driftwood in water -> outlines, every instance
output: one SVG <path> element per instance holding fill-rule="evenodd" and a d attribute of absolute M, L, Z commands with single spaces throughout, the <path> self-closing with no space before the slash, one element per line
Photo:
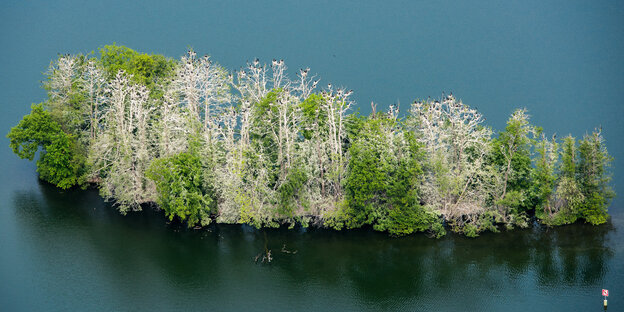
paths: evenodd
<path fill-rule="evenodd" d="M 264 244 L 264 253 L 260 253 L 254 258 L 254 262 L 256 262 L 257 263 L 260 259 L 262 263 L 270 263 L 273 259 L 270 248 L 269 250 L 268 247 L 268 240 L 266 234 L 267 233 L 263 231 L 265 241 Z"/>
<path fill-rule="evenodd" d="M 291 254 L 295 254 L 299 251 L 298 250 L 292 251 L 287 250 L 286 248 L 286 244 L 283 244 L 283 246 L 281 250 L 281 252 Z"/>

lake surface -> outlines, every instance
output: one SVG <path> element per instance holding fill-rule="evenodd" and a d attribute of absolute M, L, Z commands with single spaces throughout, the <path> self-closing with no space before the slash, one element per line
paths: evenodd
<path fill-rule="evenodd" d="M 223 310 L 295 310 L 524 311 L 602 311 L 601 287 L 610 289 L 609 310 L 624 310 L 624 201 L 618 196 L 610 207 L 611 221 L 603 226 L 574 225 L 551 229 L 538 227 L 496 234 L 486 233 L 474 240 L 449 234 L 438 241 L 422 234 L 396 239 L 366 229 L 340 232 L 310 229 L 276 229 L 258 230 L 244 226 L 216 226 L 197 231 L 167 223 L 161 212 L 145 211 L 121 216 L 93 190 L 61 191 L 37 180 L 35 164 L 13 156 L 3 135 L 0 144 L 0 311 Z M 383 107 L 399 102 L 405 107 L 414 99 L 451 91 L 469 105 L 476 106 L 487 118 L 487 123 L 499 131 L 514 108 L 527 107 L 534 123 L 550 134 L 579 136 L 601 125 L 611 154 L 615 157 L 613 188 L 624 196 L 624 122 L 624 57 L 624 3 L 613 1 L 570 1 L 566 2 L 520 1 L 509 3 L 449 1 L 435 2 L 403 1 L 282 4 L 276 1 L 260 4 L 232 1 L 198 5 L 191 1 L 117 2 L 102 4 L 73 1 L 7 1 L 0 4 L 0 86 L 1 96 L 0 133 L 7 133 L 29 109 L 30 104 L 46 98 L 39 84 L 49 63 L 59 53 L 85 53 L 113 42 L 139 50 L 179 57 L 189 45 L 201 54 L 206 53 L 231 70 L 258 56 L 264 60 L 283 57 L 292 70 L 308 66 L 326 82 L 356 90 L 353 96 L 361 113 L 368 114 L 371 100 Z M 270 264 L 255 263 L 255 257 L 267 247 L 275 258 Z"/>

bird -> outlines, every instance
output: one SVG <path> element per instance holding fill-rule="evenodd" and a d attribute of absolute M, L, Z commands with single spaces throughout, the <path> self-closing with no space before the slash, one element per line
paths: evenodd
<path fill-rule="evenodd" d="M 258 66 L 259 62 L 259 59 L 257 58 L 255 58 L 253 62 L 254 66 Z"/>
<path fill-rule="evenodd" d="M 328 89 L 331 89 L 332 88 L 332 84 L 328 84 Z"/>

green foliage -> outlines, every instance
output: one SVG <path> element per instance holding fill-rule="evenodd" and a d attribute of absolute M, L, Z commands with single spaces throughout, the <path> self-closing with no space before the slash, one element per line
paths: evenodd
<path fill-rule="evenodd" d="M 463 228 L 463 234 L 469 237 L 473 238 L 478 236 L 479 231 L 478 227 L 474 224 L 472 223 L 468 223 L 470 224 L 466 224 Z"/>
<path fill-rule="evenodd" d="M 535 141 L 528 135 L 538 133 L 539 129 L 534 128 L 529 122 L 525 110 L 516 110 L 508 120 L 505 130 L 499 134 L 499 137 L 492 140 L 492 162 L 494 166 L 498 167 L 503 177 L 503 193 L 498 196 L 498 205 L 507 209 L 506 214 L 510 214 L 510 218 L 515 219 L 523 219 L 517 214 L 523 214 L 532 209 L 536 206 L 536 196 L 531 191 L 533 184 L 533 170 L 531 158 L 531 149 Z M 516 191 L 511 197 L 506 199 L 506 193 Z M 517 206 L 506 206 L 506 204 L 517 204 Z"/>
<path fill-rule="evenodd" d="M 562 163 L 559 169 L 559 174 L 558 181 L 555 181 L 555 190 L 549 206 L 545 206 L 548 210 L 536 209 L 536 216 L 541 219 L 541 222 L 548 225 L 558 225 L 569 224 L 575 222 L 579 215 L 579 210 L 584 200 L 584 197 L 578 186 L 576 170 L 577 155 L 575 138 L 569 136 L 564 138 L 561 153 Z"/>
<path fill-rule="evenodd" d="M 348 228 L 358 227 L 364 224 L 370 224 L 378 231 L 387 231 L 394 236 L 401 236 L 430 229 L 438 220 L 437 215 L 427 211 L 419 204 L 417 188 L 422 171 L 420 164 L 422 154 L 420 147 L 412 133 L 404 132 L 397 137 L 393 137 L 393 132 L 397 126 L 395 120 L 380 118 L 371 118 L 365 121 L 349 150 L 349 169 L 346 184 L 348 206 L 347 211 L 348 217 L 345 223 Z M 389 149 L 389 144 L 395 144 L 399 148 L 395 151 Z M 441 233 L 440 228 L 436 227 L 437 233 Z"/>
<path fill-rule="evenodd" d="M 301 123 L 302 135 L 306 140 L 310 140 L 315 133 L 315 129 L 322 129 L 326 127 L 327 119 L 327 112 L 323 110 L 321 106 L 323 102 L 322 96 L 318 94 L 311 94 L 308 98 L 301 102 L 300 105 L 302 112 L 302 119 Z M 316 135 L 322 135 L 317 132 Z"/>
<path fill-rule="evenodd" d="M 161 55 L 151 55 L 137 52 L 127 47 L 114 45 L 107 45 L 99 49 L 101 56 L 99 60 L 108 74 L 109 79 L 113 79 L 119 70 L 123 70 L 127 73 L 133 76 L 134 82 L 141 84 L 147 87 L 150 91 L 151 96 L 155 98 L 162 96 L 162 92 L 157 89 L 157 82 L 162 79 L 169 78 L 173 75 L 175 62 Z"/>
<path fill-rule="evenodd" d="M 576 140 L 573 136 L 569 136 L 564 138 L 562 154 L 561 153 L 562 161 L 562 165 L 560 169 L 562 177 L 566 177 L 570 179 L 576 179 L 576 167 L 577 157 L 576 144 Z"/>
<path fill-rule="evenodd" d="M 31 106 L 31 114 L 24 116 L 17 126 L 11 129 L 7 136 L 10 140 L 10 147 L 20 158 L 32 160 L 41 146 L 40 158 L 37 162 L 37 170 L 41 179 L 64 189 L 68 189 L 78 183 L 79 171 L 78 162 L 75 155 L 72 136 L 62 131 L 60 125 L 53 120 L 49 112 L 44 109 L 42 104 Z"/>
<path fill-rule="evenodd" d="M 271 128 L 281 122 L 276 118 L 277 112 L 276 103 L 284 90 L 280 89 L 273 89 L 264 98 L 253 107 L 252 121 L 253 129 L 251 133 L 251 139 L 253 147 L 267 157 L 267 161 L 271 164 L 269 168 L 270 187 L 273 188 L 277 183 L 279 176 L 279 169 L 277 143 L 271 132 Z"/>
<path fill-rule="evenodd" d="M 345 124 L 346 140 L 345 145 L 344 143 L 345 152 L 347 152 L 357 137 L 358 133 L 362 130 L 366 122 L 366 118 L 362 116 L 357 112 L 347 116 L 345 120 Z"/>
<path fill-rule="evenodd" d="M 289 171 L 284 182 L 280 184 L 278 191 L 280 198 L 279 208 L 277 212 L 281 216 L 290 218 L 294 217 L 294 211 L 296 207 L 301 190 L 307 179 L 307 177 L 304 171 L 298 168 L 294 168 Z"/>
<path fill-rule="evenodd" d="M 536 199 L 536 211 L 552 210 L 553 196 L 553 192 L 557 178 L 556 169 L 556 165 L 558 161 L 558 145 L 554 139 L 551 141 L 544 136 L 536 145 L 538 156 L 535 162 L 535 165 L 533 177 L 533 193 Z"/>
<path fill-rule="evenodd" d="M 495 161 L 498 165 L 503 166 L 507 165 L 506 160 L 511 157 L 511 167 L 512 171 L 508 180 L 508 188 L 512 190 L 528 189 L 530 185 L 531 161 L 531 151 L 534 141 L 529 135 L 535 130 L 529 123 L 527 118 L 523 110 L 517 110 L 508 121 L 504 131 L 500 133 L 498 138 L 493 140 L 493 150 L 495 157 Z"/>
<path fill-rule="evenodd" d="M 147 172 L 147 177 L 155 182 L 158 193 L 158 203 L 171 220 L 176 217 L 187 221 L 189 227 L 193 226 L 198 223 L 205 225 L 210 224 L 210 209 L 212 201 L 211 195 L 207 191 L 207 186 L 203 178 L 203 170 L 200 158 L 198 156 L 188 153 L 182 153 L 168 157 L 155 160 L 150 166 Z"/>
<path fill-rule="evenodd" d="M 361 131 L 356 140 L 349 150 L 350 159 L 347 180 L 347 198 L 352 214 L 349 227 L 358 227 L 364 224 L 372 224 L 378 212 L 375 211 L 381 199 L 378 198 L 386 188 L 386 171 L 389 171 L 388 164 L 382 157 L 377 136 L 381 136 L 380 131 L 382 120 L 371 119 L 367 121 L 365 130 Z"/>
<path fill-rule="evenodd" d="M 342 200 L 336 204 L 336 210 L 326 215 L 323 224 L 325 227 L 336 230 L 342 230 L 349 219 L 349 206 L 347 200 Z"/>
<path fill-rule="evenodd" d="M 513 190 L 506 193 L 505 197 L 501 199 L 496 202 L 497 205 L 503 206 L 508 208 L 511 215 L 518 215 L 519 211 L 523 205 L 526 197 L 521 191 Z"/>
<path fill-rule="evenodd" d="M 40 178 L 53 184 L 62 189 L 67 189 L 79 183 L 79 162 L 75 160 L 75 156 L 72 137 L 63 132 L 59 132 L 51 135 L 51 140 L 50 144 L 44 147 L 45 151 L 37 162 L 37 170 L 40 174 Z"/>
<path fill-rule="evenodd" d="M 608 184 L 611 179 L 607 169 L 612 161 L 612 157 L 608 153 L 603 143 L 603 139 L 599 132 L 594 132 L 590 135 L 586 135 L 580 142 L 579 149 L 579 159 L 578 170 L 580 191 L 583 195 L 584 199 L 579 211 L 580 217 L 593 224 L 598 224 L 605 223 L 608 217 L 607 208 L 611 199 L 616 195 Z"/>
<path fill-rule="evenodd" d="M 10 146 L 14 153 L 23 159 L 33 160 L 34 157 L 40 146 L 45 146 L 50 145 L 52 140 L 51 135 L 60 131 L 60 126 L 52 120 L 49 113 L 44 109 L 42 104 L 31 105 L 31 113 L 24 116 L 17 126 L 13 127 L 7 136 L 10 140 Z"/>

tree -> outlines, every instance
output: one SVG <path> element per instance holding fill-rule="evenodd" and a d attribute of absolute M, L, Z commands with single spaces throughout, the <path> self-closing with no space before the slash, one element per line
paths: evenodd
<path fill-rule="evenodd" d="M 44 109 L 42 104 L 31 106 L 31 114 L 24 116 L 17 126 L 11 129 L 7 136 L 10 140 L 10 146 L 14 153 L 23 159 L 32 160 L 37 152 L 41 147 L 40 158 L 37 162 L 37 170 L 41 179 L 63 189 L 67 189 L 77 184 L 79 175 L 80 174 L 76 159 L 74 141 L 72 136 L 63 132 L 60 125 L 53 120 L 49 112 Z"/>
<path fill-rule="evenodd" d="M 349 92 L 340 91 L 341 99 L 337 91 L 329 90 L 318 93 L 310 94 L 300 105 L 301 109 L 300 134 L 303 138 L 298 147 L 298 158 L 302 161 L 297 165 L 305 168 L 307 173 L 307 190 L 309 201 L 309 206 L 313 209 L 315 214 L 324 219 L 332 218 L 333 214 L 337 212 L 339 203 L 344 199 L 343 184 L 347 164 L 345 141 L 346 135 L 344 122 L 336 124 L 336 120 L 345 120 L 345 108 L 351 105 L 348 99 Z M 343 129 L 334 133 L 332 129 Z"/>
<path fill-rule="evenodd" d="M 204 169 L 198 156 L 185 152 L 156 160 L 150 165 L 146 176 L 155 182 L 158 194 L 157 202 L 171 220 L 176 217 L 183 221 L 187 221 L 189 227 L 195 226 L 196 224 L 207 225 L 211 222 L 210 216 L 212 212 L 211 207 L 213 202 L 211 194 L 207 192 L 206 184 L 203 178 L 203 173 Z"/>
<path fill-rule="evenodd" d="M 301 104 L 309 95 L 318 82 L 312 82 L 308 74 L 308 69 L 300 71 L 298 80 L 294 81 L 285 76 L 286 67 L 283 61 L 273 60 L 270 66 L 263 65 L 256 59 L 243 70 L 239 71 L 234 88 L 239 92 L 240 102 L 237 112 L 240 123 L 240 137 L 236 149 L 239 156 L 233 157 L 239 164 L 228 163 L 229 169 L 240 168 L 236 181 L 240 181 L 243 190 L 235 196 L 247 202 L 238 201 L 240 209 L 240 221 L 249 222 L 255 225 L 277 226 L 276 220 L 293 224 L 296 218 L 304 218 L 310 205 L 306 204 L 311 197 L 309 176 L 311 177 L 305 156 L 309 156 L 309 146 L 302 142 L 302 134 L 300 122 L 302 118 L 302 109 Z M 224 190 L 220 193 L 232 195 L 230 191 Z"/>
<path fill-rule="evenodd" d="M 114 45 L 107 45 L 99 49 L 100 55 L 100 62 L 107 74 L 109 80 L 115 79 L 117 73 L 121 70 L 130 75 L 133 82 L 143 85 L 149 90 L 152 98 L 155 99 L 162 97 L 162 93 L 159 89 L 158 84 L 162 80 L 172 75 L 175 62 L 161 55 L 150 55 L 137 52 L 127 47 Z"/>
<path fill-rule="evenodd" d="M 94 143 L 91 150 L 90 159 L 92 174 L 100 183 L 100 193 L 107 199 L 112 200 L 118 205 L 120 212 L 125 213 L 129 210 L 141 210 L 141 204 L 155 200 L 155 185 L 145 177 L 145 172 L 153 158 L 154 152 L 154 146 L 151 142 L 152 132 L 148 123 L 150 111 L 149 92 L 146 87 L 131 83 L 128 76 L 120 70 L 110 83 L 109 94 L 109 105 L 106 110 L 102 121 L 103 130 Z"/>
<path fill-rule="evenodd" d="M 556 172 L 559 156 L 558 145 L 555 139 L 555 135 L 550 141 L 542 132 L 541 139 L 536 145 L 538 156 L 535 162 L 533 185 L 534 193 L 537 199 L 537 205 L 535 208 L 536 215 L 544 219 L 552 219 L 554 215 L 559 212 L 559 208 L 556 202 L 556 197 L 554 193 L 555 184 L 558 178 Z"/>
<path fill-rule="evenodd" d="M 387 231 L 394 236 L 402 236 L 418 231 L 422 231 L 434 228 L 440 221 L 435 213 L 426 209 L 419 204 L 418 190 L 422 175 L 420 163 L 422 156 L 421 146 L 411 132 L 402 132 L 396 120 L 395 110 L 387 115 L 383 114 L 367 119 L 354 139 L 353 143 L 349 149 L 349 162 L 346 181 L 346 197 L 348 206 L 345 217 L 345 225 L 350 228 L 359 227 L 364 224 L 373 225 L 376 230 Z"/>
<path fill-rule="evenodd" d="M 52 117 L 62 128 L 65 132 L 73 134 L 77 137 L 82 136 L 85 122 L 84 115 L 84 109 L 85 95 L 83 91 L 83 76 L 85 57 L 81 55 L 76 56 L 62 55 L 56 61 L 51 63 L 49 68 L 46 74 L 47 78 L 44 82 L 43 86 L 48 94 L 48 99 L 44 102 Z"/>
<path fill-rule="evenodd" d="M 86 61 L 85 68 L 82 79 L 83 81 L 83 87 L 85 95 L 85 99 L 88 104 L 83 106 L 88 109 L 82 109 L 84 119 L 88 121 L 89 141 L 86 145 L 92 144 L 101 130 L 100 123 L 106 100 L 105 92 L 108 87 L 104 72 L 100 63 L 94 59 L 90 59 Z"/>
<path fill-rule="evenodd" d="M 553 177 L 542 181 L 536 180 L 535 185 L 546 193 L 547 190 L 545 186 L 540 187 L 541 184 L 551 183 L 553 178 L 558 179 L 554 181 L 555 190 L 549 194 L 549 200 L 543 203 L 543 210 L 536 209 L 536 215 L 541 218 L 542 222 L 549 225 L 557 225 L 573 223 L 577 220 L 579 214 L 578 212 L 584 199 L 583 195 L 580 191 L 577 180 L 576 165 L 578 157 L 575 142 L 575 138 L 569 136 L 563 139 L 562 151 L 560 153 L 562 160 L 559 170 L 559 174 L 545 175 L 547 177 Z M 550 159 L 555 157 L 551 154 Z M 550 166 L 545 167 L 550 169 Z"/>
<path fill-rule="evenodd" d="M 412 104 L 407 126 L 424 146 L 427 153 L 424 178 L 422 182 L 421 203 L 439 212 L 455 231 L 475 234 L 483 230 L 492 227 L 486 202 L 491 191 L 491 179 L 492 171 L 487 167 L 486 162 L 490 149 L 491 130 L 481 125 L 484 119 L 480 113 L 450 95 L 441 100 L 417 101 Z"/>
<path fill-rule="evenodd" d="M 600 131 L 595 131 L 590 135 L 586 134 L 580 142 L 579 149 L 579 159 L 578 170 L 580 191 L 583 195 L 584 199 L 579 212 L 580 216 L 588 222 L 595 224 L 605 223 L 608 217 L 607 208 L 611 199 L 616 195 L 608 184 L 611 178 L 607 170 L 613 158 L 608 153 L 604 145 L 602 136 Z"/>
<path fill-rule="evenodd" d="M 539 131 L 528 122 L 529 117 L 526 113 L 526 109 L 519 109 L 514 112 L 507 122 L 505 130 L 499 134 L 499 137 L 493 141 L 492 156 L 494 165 L 498 167 L 502 177 L 497 184 L 499 189 L 494 196 L 494 200 L 500 214 L 502 221 L 510 225 L 516 224 L 522 226 L 526 226 L 526 217 L 525 212 L 534 206 L 527 193 L 531 186 L 531 148 L 534 140 L 529 135 L 535 136 Z"/>

